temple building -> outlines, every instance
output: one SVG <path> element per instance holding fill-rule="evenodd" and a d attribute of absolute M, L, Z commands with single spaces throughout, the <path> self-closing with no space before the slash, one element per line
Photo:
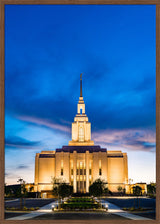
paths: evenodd
<path fill-rule="evenodd" d="M 51 196 L 52 185 L 53 187 L 52 180 L 54 178 L 58 178 L 73 186 L 73 192 L 82 192 L 84 193 L 89 192 L 89 187 L 95 180 L 99 178 L 105 181 L 109 190 L 113 192 L 117 192 L 119 186 L 126 189 L 126 193 L 128 190 L 128 165 L 127 154 L 120 151 L 109 151 L 105 148 L 101 148 L 99 145 L 95 145 L 93 140 L 91 140 L 91 125 L 85 112 L 85 105 L 82 94 L 82 74 L 80 77 L 80 95 L 79 100 L 77 106 L 77 113 L 72 124 L 72 139 L 67 146 L 63 146 L 53 151 L 44 151 L 36 154 L 35 163 L 35 191 L 41 193 L 42 197 L 49 197 L 49 193 Z"/>

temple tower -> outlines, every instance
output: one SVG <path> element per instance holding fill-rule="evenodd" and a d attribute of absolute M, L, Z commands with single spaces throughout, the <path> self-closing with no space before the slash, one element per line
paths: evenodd
<path fill-rule="evenodd" d="M 69 141 L 69 145 L 72 146 L 85 145 L 92 146 L 94 145 L 94 141 L 91 140 L 91 124 L 92 123 L 88 122 L 88 118 L 86 114 L 85 113 L 85 105 L 82 94 L 82 73 L 80 76 L 80 95 L 79 100 L 77 106 L 77 113 L 75 117 L 74 116 L 74 121 L 72 124 L 72 141 Z"/>

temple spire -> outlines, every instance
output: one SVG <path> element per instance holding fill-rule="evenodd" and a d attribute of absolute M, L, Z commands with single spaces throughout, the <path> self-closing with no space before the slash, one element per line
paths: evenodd
<path fill-rule="evenodd" d="M 82 72 L 80 75 L 80 97 L 82 97 Z"/>

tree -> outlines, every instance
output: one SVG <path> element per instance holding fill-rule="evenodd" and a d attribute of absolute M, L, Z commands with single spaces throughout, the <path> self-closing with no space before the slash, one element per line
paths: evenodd
<path fill-rule="evenodd" d="M 60 198 L 62 198 L 70 196 L 73 192 L 73 186 L 70 185 L 66 183 L 59 179 L 53 178 L 52 183 L 53 183 L 53 187 L 52 189 L 53 195 L 58 196 L 58 205 L 60 209 L 59 197 Z"/>
<path fill-rule="evenodd" d="M 89 189 L 89 193 L 94 196 L 97 197 L 99 197 L 99 201 L 101 196 L 104 192 L 105 194 L 105 191 L 108 192 L 108 188 L 105 188 L 105 185 L 108 183 L 106 183 L 102 180 L 100 178 L 96 180 L 90 185 Z M 101 205 L 102 207 L 102 204 Z"/>
<path fill-rule="evenodd" d="M 137 195 L 137 203 L 139 209 L 140 207 L 140 198 L 138 201 L 138 195 L 139 197 L 142 193 L 142 188 L 139 186 L 134 186 L 133 189 L 133 193 L 136 197 Z M 135 207 L 135 200 L 134 202 L 134 209 Z"/>
<path fill-rule="evenodd" d="M 133 189 L 133 193 L 136 197 L 137 196 L 141 195 L 142 191 L 142 188 L 139 186 L 134 186 Z"/>
<path fill-rule="evenodd" d="M 151 183 L 147 185 L 147 193 L 151 196 L 155 195 L 156 191 L 156 184 L 155 183 Z"/>
<path fill-rule="evenodd" d="M 89 193 L 94 196 L 97 197 L 99 197 L 103 194 L 104 190 L 104 185 L 105 185 L 103 181 L 100 179 L 95 180 L 90 186 L 89 189 Z"/>
<path fill-rule="evenodd" d="M 5 196 L 6 196 L 9 197 L 7 196 L 12 197 L 13 195 L 13 191 L 10 187 L 5 184 Z"/>
<path fill-rule="evenodd" d="M 61 183 L 59 186 L 58 191 L 59 194 L 62 199 L 69 196 L 73 193 L 73 187 L 65 183 Z"/>
<path fill-rule="evenodd" d="M 17 182 L 19 182 L 21 186 L 20 189 L 18 189 L 16 193 L 17 197 L 20 197 L 20 209 L 22 209 L 22 208 L 25 204 L 25 198 L 23 202 L 23 197 L 24 199 L 27 195 L 27 191 L 25 187 L 25 181 L 21 178 L 19 178 Z"/>
<path fill-rule="evenodd" d="M 53 187 L 52 189 L 53 195 L 59 196 L 63 199 L 65 197 L 70 196 L 73 192 L 73 188 L 72 186 L 57 178 L 58 179 L 54 178 L 53 179 L 52 184 L 53 182 Z"/>

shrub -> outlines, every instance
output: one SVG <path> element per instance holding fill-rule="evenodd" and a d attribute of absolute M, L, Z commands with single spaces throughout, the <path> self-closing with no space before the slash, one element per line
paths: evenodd
<path fill-rule="evenodd" d="M 15 207 L 12 207 L 9 209 L 14 210 L 15 210 Z"/>
<path fill-rule="evenodd" d="M 32 206 L 30 209 L 30 211 L 34 211 L 35 210 Z"/>
<path fill-rule="evenodd" d="M 28 210 L 28 208 L 24 206 L 23 209 L 24 211 Z"/>
<path fill-rule="evenodd" d="M 61 205 L 61 208 L 64 209 L 73 209 L 71 210 L 76 209 L 96 209 L 102 207 L 99 205 L 101 204 L 96 202 L 91 198 L 71 198 Z"/>
<path fill-rule="evenodd" d="M 134 207 L 132 207 L 131 206 L 130 211 L 134 211 Z"/>

